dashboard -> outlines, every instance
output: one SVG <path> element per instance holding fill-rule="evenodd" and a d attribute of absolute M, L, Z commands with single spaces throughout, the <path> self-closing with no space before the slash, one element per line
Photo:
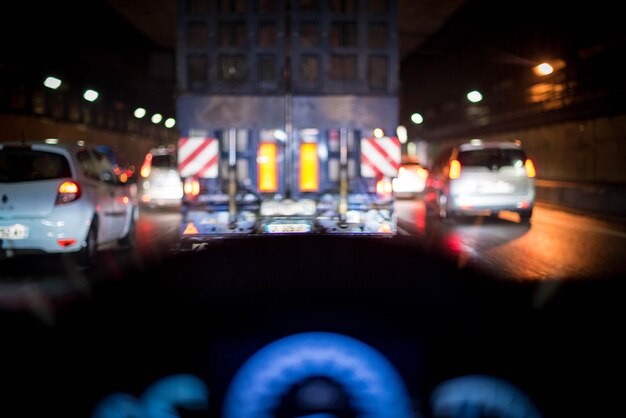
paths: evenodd
<path fill-rule="evenodd" d="M 2 312 L 4 401 L 0 407 L 12 410 L 1 416 L 130 417 L 303 417 L 312 418 L 367 417 L 542 417 L 614 415 L 620 408 L 620 388 L 612 382 L 623 377 L 625 344 L 621 342 L 624 284 L 619 277 L 521 282 L 475 270 L 406 238 L 279 236 L 214 241 L 203 251 L 170 254 L 161 261 L 98 285 L 90 295 L 65 305 L 52 325 L 14 312 Z"/>

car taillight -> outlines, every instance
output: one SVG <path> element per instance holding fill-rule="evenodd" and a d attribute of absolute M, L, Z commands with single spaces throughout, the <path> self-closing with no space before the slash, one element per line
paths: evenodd
<path fill-rule="evenodd" d="M 379 197 L 383 199 L 390 199 L 393 190 L 393 186 L 391 181 L 387 178 L 381 178 L 376 184 L 376 192 Z"/>
<path fill-rule="evenodd" d="M 530 159 L 526 159 L 525 164 L 524 163 L 525 167 L 526 173 L 529 178 L 534 178 L 536 174 L 536 173 L 534 165 Z"/>
<path fill-rule="evenodd" d="M 55 204 L 58 205 L 69 203 L 78 199 L 81 195 L 81 190 L 77 182 L 71 181 L 65 181 L 58 186 L 56 200 Z"/>
<path fill-rule="evenodd" d="M 451 179 L 456 179 L 460 177 L 461 171 L 461 165 L 459 161 L 457 160 L 453 160 L 450 162 L 449 177 Z"/>
<path fill-rule="evenodd" d="M 191 178 L 186 178 L 183 185 L 184 193 L 187 198 L 194 198 L 199 195 L 200 191 L 200 183 L 198 179 L 194 177 L 189 177 Z"/>
<path fill-rule="evenodd" d="M 69 239 L 58 239 L 57 242 L 61 247 L 67 247 L 73 245 L 76 241 L 76 239 L 71 239 L 71 238 Z"/>
<path fill-rule="evenodd" d="M 319 173 L 318 150 L 316 143 L 303 143 L 300 147 L 300 190 L 304 192 L 311 192 L 318 191 L 319 187 Z"/>
<path fill-rule="evenodd" d="M 140 175 L 145 178 L 146 178 L 150 175 L 151 169 L 152 154 L 147 154 L 140 170 Z"/>
<path fill-rule="evenodd" d="M 258 174 L 258 187 L 261 192 L 275 192 L 278 190 L 277 173 L 277 154 L 276 143 L 270 142 L 260 143 L 257 156 Z"/>

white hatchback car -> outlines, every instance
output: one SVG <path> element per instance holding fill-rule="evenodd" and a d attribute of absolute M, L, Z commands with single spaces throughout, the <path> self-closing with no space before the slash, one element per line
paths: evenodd
<path fill-rule="evenodd" d="M 486 142 L 475 139 L 469 142 L 446 148 L 436 158 L 427 180 L 425 195 L 426 208 L 432 213 L 438 213 L 441 218 L 447 218 L 459 214 L 472 214 L 488 211 L 496 217 L 500 211 L 513 211 L 518 213 L 522 222 L 528 222 L 532 216 L 535 199 L 535 169 L 533 163 L 527 156 L 519 141 L 511 142 Z"/>
<path fill-rule="evenodd" d="M 51 145 L 33 142 L 29 143 L 0 143 L 0 251 L 7 256 L 32 253 L 76 253 L 80 265 L 87 267 L 93 263 L 99 245 L 107 242 L 116 241 L 123 245 L 132 245 L 135 233 L 135 223 L 138 215 L 128 186 L 118 181 L 108 157 L 94 148 L 75 144 Z"/>

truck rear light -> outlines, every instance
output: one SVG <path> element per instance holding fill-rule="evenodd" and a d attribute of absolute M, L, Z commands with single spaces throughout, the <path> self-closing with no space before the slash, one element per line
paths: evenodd
<path fill-rule="evenodd" d="M 318 149 L 318 145 L 315 143 L 303 143 L 300 147 L 300 190 L 304 192 L 313 192 L 319 190 L 319 170 Z"/>
<path fill-rule="evenodd" d="M 81 195 L 81 191 L 79 186 L 77 182 L 71 181 L 65 181 L 59 185 L 57 192 L 56 200 L 55 204 L 60 205 L 68 203 L 77 200 Z"/>
<path fill-rule="evenodd" d="M 151 169 L 152 154 L 147 154 L 140 170 L 140 175 L 145 178 L 146 178 L 150 175 Z"/>
<path fill-rule="evenodd" d="M 535 168 L 534 165 L 530 159 L 526 159 L 524 166 L 525 166 L 526 173 L 529 178 L 534 178 L 536 174 Z"/>
<path fill-rule="evenodd" d="M 461 165 L 459 161 L 457 160 L 453 160 L 450 162 L 449 175 L 449 179 L 456 179 L 460 177 L 461 171 Z"/>
<path fill-rule="evenodd" d="M 257 156 L 258 174 L 258 187 L 261 192 L 276 192 L 278 188 L 277 185 L 277 154 L 276 143 L 270 142 L 260 143 Z"/>
<path fill-rule="evenodd" d="M 198 179 L 194 177 L 189 177 L 191 178 L 186 178 L 184 181 L 183 188 L 185 196 L 189 198 L 193 198 L 199 195 L 200 191 L 200 183 Z"/>

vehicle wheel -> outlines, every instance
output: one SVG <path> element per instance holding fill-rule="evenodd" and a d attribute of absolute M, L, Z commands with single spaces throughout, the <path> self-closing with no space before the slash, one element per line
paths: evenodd
<path fill-rule="evenodd" d="M 136 227 L 135 214 L 134 209 L 131 215 L 130 222 L 128 231 L 125 236 L 119 239 L 118 242 L 119 245 L 125 247 L 131 247 L 134 245 L 136 234 Z"/>
<path fill-rule="evenodd" d="M 527 210 L 521 210 L 518 212 L 520 217 L 520 221 L 523 223 L 528 223 L 532 217 L 533 209 L 529 209 Z"/>
<path fill-rule="evenodd" d="M 86 236 L 85 241 L 83 248 L 79 251 L 77 257 L 79 266 L 84 268 L 88 268 L 92 267 L 95 261 L 96 256 L 97 252 L 97 225 L 95 221 L 93 221 Z"/>

